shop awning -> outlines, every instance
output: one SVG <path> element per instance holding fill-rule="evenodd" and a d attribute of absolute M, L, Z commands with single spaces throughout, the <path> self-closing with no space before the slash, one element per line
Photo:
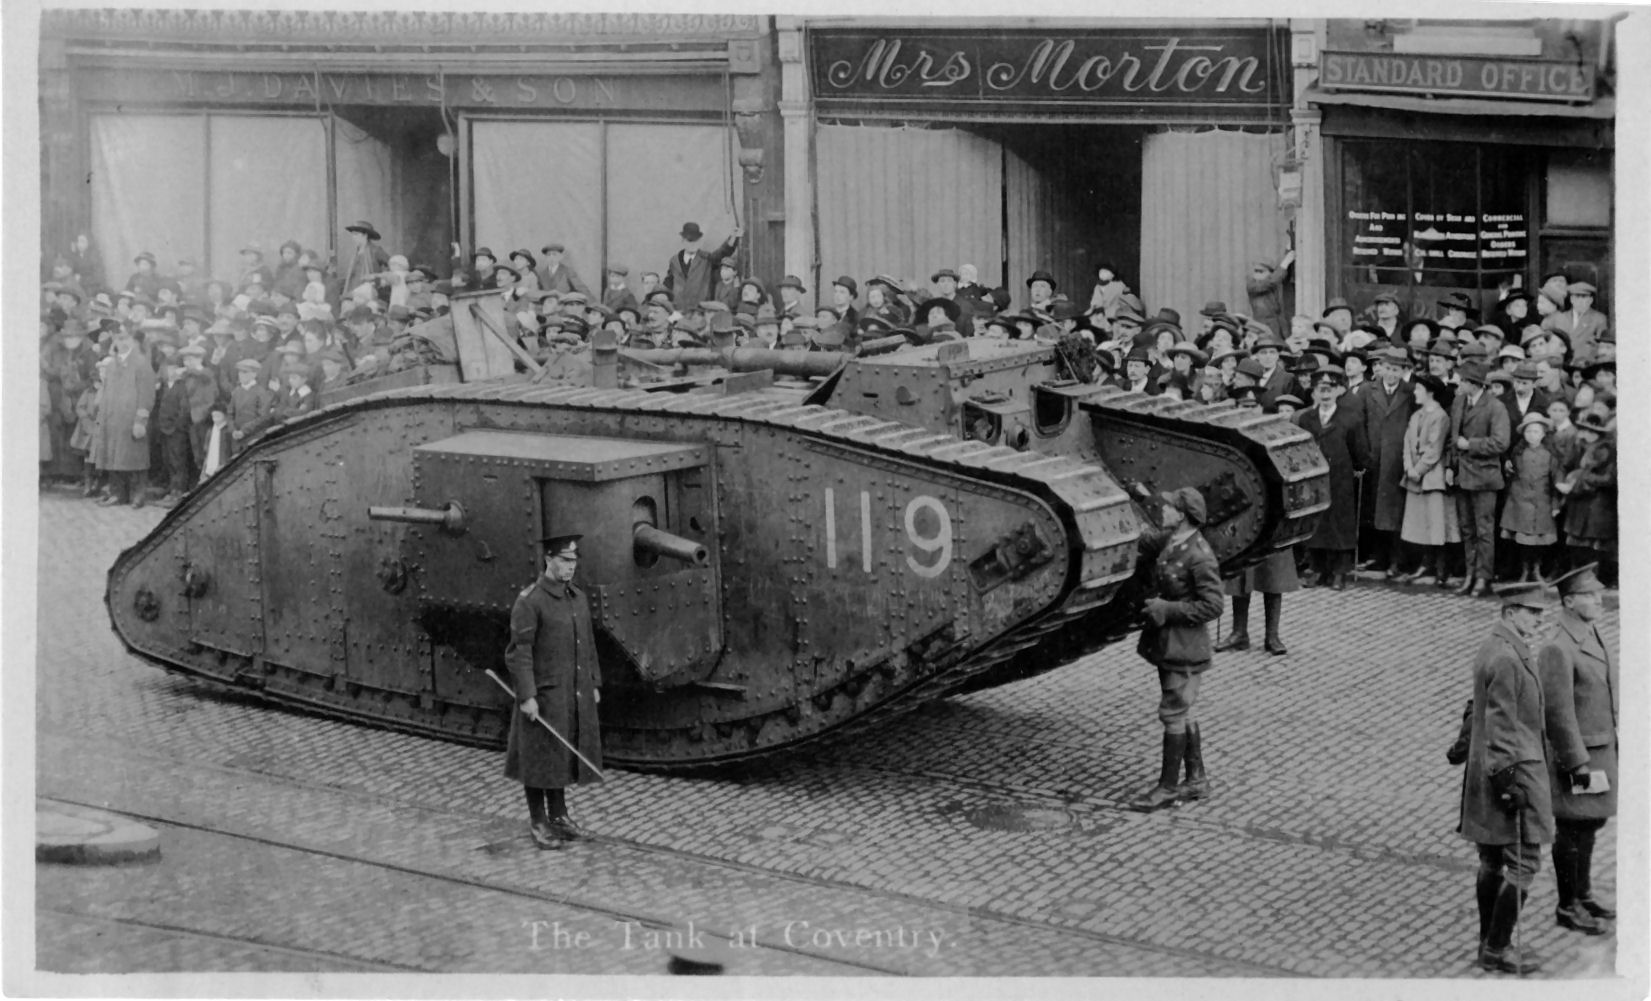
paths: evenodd
<path fill-rule="evenodd" d="M 1397 94 L 1337 92 L 1308 87 L 1303 95 L 1308 102 L 1320 105 L 1347 105 L 1407 112 L 1472 116 L 1508 116 L 1611 120 L 1615 119 L 1615 101 L 1613 97 L 1602 97 L 1589 104 L 1580 105 L 1549 102 L 1470 98 L 1431 98 Z"/>

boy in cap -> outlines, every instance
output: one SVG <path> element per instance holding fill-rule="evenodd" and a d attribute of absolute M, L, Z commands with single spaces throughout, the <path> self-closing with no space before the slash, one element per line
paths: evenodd
<path fill-rule="evenodd" d="M 573 581 L 578 566 L 580 534 L 548 534 L 541 540 L 544 568 L 537 580 L 518 594 L 510 614 L 510 640 L 503 655 L 513 682 L 516 706 L 511 714 L 504 775 L 523 784 L 530 815 L 530 834 L 538 848 L 549 850 L 585 836 L 567 813 L 565 787 L 600 781 L 601 753 L 598 706 L 601 669 L 596 654 L 588 601 Z M 579 751 L 577 756 L 552 735 L 552 730 Z"/>
<path fill-rule="evenodd" d="M 831 306 L 835 319 L 848 323 L 852 327 L 858 326 L 859 312 L 854 303 L 858 293 L 857 283 L 851 276 L 843 275 L 834 280 L 832 288 L 833 301 Z"/>
<path fill-rule="evenodd" d="M 628 268 L 621 264 L 609 265 L 607 272 L 607 284 L 603 291 L 602 304 L 617 313 L 620 309 L 629 308 L 634 311 L 638 310 L 639 304 L 637 298 L 627 286 Z"/>
<path fill-rule="evenodd" d="M 1158 670 L 1160 689 L 1159 715 L 1163 728 L 1161 771 L 1156 783 L 1127 802 L 1130 809 L 1143 812 L 1160 809 L 1178 801 L 1204 799 L 1210 794 L 1202 757 L 1200 728 L 1191 716 L 1203 673 L 1211 666 L 1212 653 L 1207 624 L 1219 617 L 1222 607 L 1222 588 L 1217 558 L 1199 531 L 1207 513 L 1203 497 L 1195 487 L 1183 487 L 1154 497 L 1142 486 L 1143 501 L 1156 500 L 1161 504 L 1160 528 L 1144 530 L 1139 545 L 1143 562 L 1151 565 L 1150 592 L 1143 605 L 1145 620 L 1136 651 Z M 1186 766 L 1186 783 L 1177 782 L 1183 762 Z"/>
<path fill-rule="evenodd" d="M 807 310 L 801 296 L 808 290 L 801 279 L 793 275 L 785 275 L 777 286 L 780 299 L 779 314 L 782 320 L 787 319 L 794 320 L 807 314 Z"/>
<path fill-rule="evenodd" d="M 157 263 L 154 254 L 147 249 L 136 255 L 133 262 L 136 270 L 129 278 L 124 289 L 138 295 L 153 299 L 161 281 L 161 277 L 157 272 Z"/>
<path fill-rule="evenodd" d="M 262 360 L 254 358 L 245 358 L 237 362 L 235 368 L 237 383 L 230 393 L 228 414 L 233 451 L 238 452 L 271 423 L 274 395 L 260 380 Z"/>
<path fill-rule="evenodd" d="M 712 289 L 712 299 L 723 304 L 731 311 L 738 309 L 742 290 L 742 283 L 739 277 L 736 263 L 731 258 L 724 258 L 719 264 L 717 276 Z"/>
<path fill-rule="evenodd" d="M 296 353 L 290 352 L 280 366 L 281 389 L 276 395 L 272 410 L 272 418 L 278 422 L 288 420 L 316 409 L 316 399 L 313 390 L 309 384 L 313 373 L 309 365 L 302 360 L 301 350 Z"/>
<path fill-rule="evenodd" d="M 181 356 L 163 360 L 160 367 L 163 384 L 155 411 L 153 425 L 161 444 L 161 470 L 167 491 L 158 504 L 167 507 L 174 506 L 194 481 L 193 460 L 190 441 L 191 433 L 189 386 L 184 377 Z"/>
<path fill-rule="evenodd" d="M 538 289 L 563 293 L 576 292 L 591 298 L 591 289 L 565 260 L 565 246 L 559 242 L 549 242 L 540 249 L 544 259 L 533 268 L 538 280 Z M 528 254 L 528 261 L 533 260 Z"/>
<path fill-rule="evenodd" d="M 1595 577 L 1595 564 L 1584 564 L 1553 581 L 1561 602 L 1557 624 L 1536 657 L 1545 711 L 1545 734 L 1551 757 L 1549 776 L 1555 825 L 1552 854 L 1558 897 L 1557 924 L 1592 936 L 1607 931 L 1600 921 L 1617 917 L 1613 907 L 1593 895 L 1591 873 L 1596 834 L 1616 812 L 1620 687 L 1618 659 L 1596 624 L 1603 614 L 1603 584 Z"/>

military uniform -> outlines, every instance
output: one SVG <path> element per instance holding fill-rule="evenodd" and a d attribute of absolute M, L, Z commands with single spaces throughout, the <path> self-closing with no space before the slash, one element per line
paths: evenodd
<path fill-rule="evenodd" d="M 1140 811 L 1157 809 L 1181 799 L 1200 799 L 1209 794 L 1201 753 L 1201 735 L 1198 724 L 1189 719 L 1203 673 L 1210 666 L 1213 652 L 1207 624 L 1220 617 L 1223 601 L 1219 564 L 1207 541 L 1196 531 L 1177 539 L 1170 528 L 1145 533 L 1140 543 L 1143 560 L 1150 562 L 1149 594 L 1143 610 L 1147 621 L 1141 633 L 1136 652 L 1159 670 L 1160 692 L 1159 716 L 1164 729 L 1161 771 L 1158 783 L 1131 800 L 1129 807 Z M 1186 487 L 1163 495 L 1164 501 L 1181 511 L 1186 522 L 1195 528 L 1205 521 L 1205 504 L 1196 488 Z M 1186 784 L 1176 783 L 1183 760 L 1186 765 Z"/>
<path fill-rule="evenodd" d="M 1617 661 L 1595 624 L 1568 607 L 1560 611 L 1556 629 L 1537 654 L 1537 664 L 1543 692 L 1547 740 L 1551 751 L 1549 772 L 1555 828 L 1552 855 L 1559 897 L 1559 923 L 1594 935 L 1605 931 L 1593 918 L 1616 916 L 1613 910 L 1593 899 L 1591 891 L 1591 864 L 1596 832 L 1616 813 L 1618 778 L 1618 741 L 1620 686 Z M 1561 596 L 1602 590 L 1590 564 L 1568 573 L 1555 582 Z M 1586 785 L 1579 785 L 1578 774 L 1587 774 Z M 1601 785 L 1606 791 L 1585 792 Z"/>
<path fill-rule="evenodd" d="M 1523 901 L 1540 866 L 1540 845 L 1553 841 L 1554 825 L 1550 793 L 1548 747 L 1544 738 L 1545 706 L 1535 655 L 1524 637 L 1503 617 L 1477 651 L 1473 667 L 1473 702 L 1470 710 L 1468 750 L 1462 788 L 1458 832 L 1477 846 L 1479 857 L 1477 891 L 1480 919 L 1480 965 L 1487 969 L 1524 973 L 1536 967 L 1507 952 Z M 1510 604 L 1539 609 L 1546 606 L 1542 583 L 1509 585 L 1500 590 L 1505 611 Z"/>
<path fill-rule="evenodd" d="M 532 820 L 530 830 L 540 848 L 555 848 L 558 841 L 575 840 L 582 834 L 568 817 L 563 790 L 566 786 L 600 781 L 601 741 L 597 706 L 601 679 L 589 607 L 584 593 L 570 582 L 556 581 L 548 560 L 552 556 L 569 561 L 577 560 L 577 535 L 547 538 L 547 567 L 540 577 L 518 595 L 510 615 L 510 640 L 503 656 L 512 677 L 518 707 L 512 713 L 503 774 L 523 784 Z M 530 699 L 536 703 L 538 720 L 520 710 Z M 550 732 L 550 728 L 579 750 L 584 762 Z"/>

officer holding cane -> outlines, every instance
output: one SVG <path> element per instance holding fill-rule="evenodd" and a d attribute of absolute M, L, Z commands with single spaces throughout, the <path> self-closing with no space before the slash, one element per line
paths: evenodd
<path fill-rule="evenodd" d="M 601 679 L 588 603 L 582 591 L 572 583 L 578 564 L 578 534 L 544 537 L 545 569 L 539 578 L 519 594 L 512 609 L 505 660 L 513 680 L 516 711 L 512 713 L 504 775 L 523 784 L 531 818 L 530 832 L 537 846 L 548 851 L 584 836 L 567 814 L 565 787 L 600 781 L 601 744 L 597 709 Z"/>
<path fill-rule="evenodd" d="M 1541 845 L 1553 842 L 1555 830 L 1550 793 L 1543 690 L 1534 647 L 1548 603 L 1542 582 L 1511 584 L 1496 591 L 1501 600 L 1500 619 L 1477 653 L 1473 668 L 1473 698 L 1458 831 L 1478 848 L 1477 898 L 1480 920 L 1479 966 L 1487 971 L 1525 974 L 1539 970 L 1539 964 L 1511 944 L 1520 911 L 1541 862 Z"/>

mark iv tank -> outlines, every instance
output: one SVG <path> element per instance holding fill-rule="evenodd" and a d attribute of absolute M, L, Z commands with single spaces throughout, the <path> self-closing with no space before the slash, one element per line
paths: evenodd
<path fill-rule="evenodd" d="M 1222 405 L 1169 401 L 1071 380 L 1056 345 L 975 339 L 861 354 L 732 348 L 620 351 L 607 339 L 542 367 L 518 353 L 494 296 L 457 297 L 443 333 L 459 363 L 400 371 L 308 414 L 270 429 L 182 502 L 109 570 L 106 600 L 116 631 L 131 652 L 175 671 L 257 692 L 269 700 L 367 723 L 477 743 L 502 743 L 511 706 L 485 670 L 501 668 L 511 601 L 542 569 L 536 540 L 549 531 L 583 533 L 579 581 L 589 598 L 602 656 L 604 753 L 617 765 L 660 770 L 750 760 L 886 719 L 933 698 L 1051 670 L 1135 627 L 1138 539 L 1150 516 L 1134 499 L 1142 491 L 1197 486 L 1209 504 L 1205 533 L 1229 574 L 1309 535 L 1327 500 L 1327 466 L 1311 437 L 1284 419 Z"/>

